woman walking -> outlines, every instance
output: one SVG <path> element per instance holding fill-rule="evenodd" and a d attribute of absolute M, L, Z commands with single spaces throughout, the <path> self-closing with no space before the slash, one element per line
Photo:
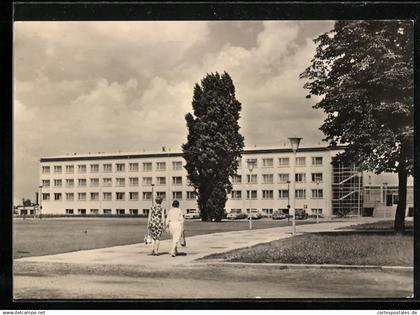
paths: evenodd
<path fill-rule="evenodd" d="M 177 245 L 181 238 L 183 232 L 184 220 L 183 213 L 179 206 L 179 202 L 175 199 L 172 204 L 172 208 L 169 210 L 166 221 L 166 227 L 169 228 L 170 233 L 172 236 L 172 244 L 170 252 L 171 257 L 175 257 L 177 254 Z"/>
<path fill-rule="evenodd" d="M 165 215 L 165 211 L 161 205 L 163 200 L 160 196 L 155 199 L 156 205 L 151 208 L 149 212 L 148 219 L 148 230 L 150 235 L 152 239 L 152 243 L 153 249 L 151 255 L 157 256 L 158 254 L 159 246 L 162 233 L 164 229 Z"/>

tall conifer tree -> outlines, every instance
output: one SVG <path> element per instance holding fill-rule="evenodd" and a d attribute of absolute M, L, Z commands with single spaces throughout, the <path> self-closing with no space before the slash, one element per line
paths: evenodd
<path fill-rule="evenodd" d="M 223 218 L 227 195 L 232 189 L 230 178 L 236 173 L 238 166 L 238 160 L 241 156 L 245 140 L 239 131 L 240 127 L 238 121 L 240 117 L 241 103 L 235 98 L 235 88 L 231 78 L 225 71 L 221 76 L 217 73 L 208 75 L 202 79 L 201 84 L 195 84 L 192 104 L 193 112 L 186 115 L 188 134 L 187 142 L 182 147 L 189 181 L 196 191 L 198 196 L 198 202 L 202 221 L 219 221 Z"/>

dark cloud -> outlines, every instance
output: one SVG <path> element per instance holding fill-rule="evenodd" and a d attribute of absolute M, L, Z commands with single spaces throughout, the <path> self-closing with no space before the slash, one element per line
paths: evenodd
<path fill-rule="evenodd" d="M 264 28 L 263 22 L 259 21 L 249 21 L 245 23 L 240 23 L 232 21 L 231 22 L 219 21 L 221 22 L 216 21 L 209 24 L 209 39 L 214 47 L 219 48 L 223 47 L 227 43 L 233 46 L 242 47 L 246 49 L 250 49 L 257 46 L 257 38 L 258 34 L 262 32 Z"/>
<path fill-rule="evenodd" d="M 296 22 L 299 28 L 299 33 L 296 39 L 296 43 L 299 45 L 306 44 L 304 43 L 308 40 L 306 39 L 312 39 L 312 40 L 316 38 L 320 35 L 332 29 L 334 25 L 335 24 L 331 21 L 304 21 L 299 22 Z"/>

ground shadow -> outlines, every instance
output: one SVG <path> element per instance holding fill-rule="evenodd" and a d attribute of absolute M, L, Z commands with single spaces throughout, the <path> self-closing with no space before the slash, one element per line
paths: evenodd
<path fill-rule="evenodd" d="M 159 253 L 155 255 L 151 253 L 148 253 L 147 256 L 156 256 L 169 255 L 169 252 L 159 252 Z M 142 253 L 141 251 L 140 253 Z"/>

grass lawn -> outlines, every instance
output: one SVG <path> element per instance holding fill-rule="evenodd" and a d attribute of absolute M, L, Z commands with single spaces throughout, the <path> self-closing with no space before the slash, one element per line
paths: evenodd
<path fill-rule="evenodd" d="M 388 231 L 393 230 L 394 226 L 394 221 L 392 220 L 384 220 L 378 222 L 372 223 L 368 223 L 356 225 L 344 228 L 345 229 L 365 230 L 369 230 L 380 231 L 378 230 Z M 409 232 L 413 230 L 413 221 L 405 221 L 405 229 Z"/>
<path fill-rule="evenodd" d="M 295 237 L 258 245 L 252 247 L 206 257 L 213 259 L 224 259 L 231 262 L 264 263 L 322 264 L 374 265 L 384 265 L 413 266 L 413 229 L 407 228 L 405 235 L 394 235 L 391 229 L 393 222 L 389 221 L 361 225 L 352 231 L 340 231 L 304 234 Z"/>
<path fill-rule="evenodd" d="M 13 226 L 13 242 L 14 258 L 61 253 L 86 249 L 90 249 L 138 243 L 142 243 L 146 232 L 146 218 L 50 218 L 48 219 L 15 219 Z M 237 221 L 210 222 L 192 221 L 186 221 L 186 237 L 190 236 L 248 229 L 248 220 L 239 220 Z M 253 221 L 253 229 L 260 229 L 292 225 L 286 220 L 275 220 L 264 219 Z M 306 224 L 314 221 L 304 220 L 306 221 L 299 221 L 298 224 Z M 169 234 L 163 233 L 163 239 L 169 238 Z"/>

